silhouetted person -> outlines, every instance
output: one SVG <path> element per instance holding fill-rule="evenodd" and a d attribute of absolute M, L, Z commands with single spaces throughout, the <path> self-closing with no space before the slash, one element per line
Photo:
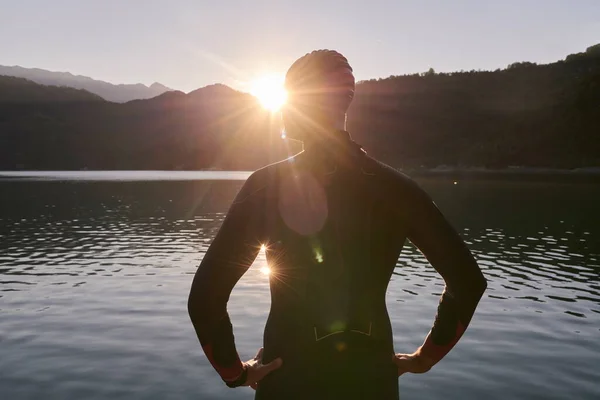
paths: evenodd
<path fill-rule="evenodd" d="M 254 172 L 241 189 L 195 275 L 188 303 L 189 313 L 206 356 L 225 382 L 232 387 L 249 385 L 257 389 L 255 399 L 398 399 L 397 377 L 406 372 L 425 373 L 452 349 L 464 332 L 486 287 L 486 281 L 469 250 L 426 193 L 409 178 L 368 156 L 344 129 L 346 112 L 354 96 L 355 80 L 346 58 L 334 51 L 320 50 L 303 56 L 289 68 L 285 83 L 290 98 L 282 113 L 287 137 L 304 141 L 304 151 L 292 158 Z M 434 324 L 421 347 L 411 354 L 394 354 L 392 330 L 385 302 L 386 289 L 402 248 L 407 238 L 419 248 L 446 282 Z M 270 281 L 272 304 L 264 334 L 264 346 L 253 360 L 245 363 L 239 359 L 226 306 L 231 290 L 255 259 L 262 245 L 266 245 L 266 257 L 271 270 Z"/>

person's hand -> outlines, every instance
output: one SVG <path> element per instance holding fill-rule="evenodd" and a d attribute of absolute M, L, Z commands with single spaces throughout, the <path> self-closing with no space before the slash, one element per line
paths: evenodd
<path fill-rule="evenodd" d="M 263 348 L 260 348 L 258 352 L 254 358 L 244 363 L 244 365 L 247 369 L 247 378 L 246 382 L 243 386 L 249 386 L 256 390 L 259 382 L 268 374 L 273 371 L 277 369 L 281 366 L 283 362 L 281 358 L 276 359 L 267 364 L 263 364 L 262 361 Z"/>
<path fill-rule="evenodd" d="M 418 374 L 424 373 L 430 370 L 433 365 L 433 361 L 428 358 L 424 356 L 418 351 L 412 354 L 404 354 L 400 353 L 393 356 L 393 360 L 396 365 L 398 369 L 398 377 L 407 372 Z"/>

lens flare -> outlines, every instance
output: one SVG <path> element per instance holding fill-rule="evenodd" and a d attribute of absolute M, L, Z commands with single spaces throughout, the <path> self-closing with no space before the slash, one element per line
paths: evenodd
<path fill-rule="evenodd" d="M 252 82 L 250 93 L 257 98 L 264 108 L 272 112 L 279 111 L 285 103 L 287 99 L 287 93 L 284 88 L 284 78 L 276 75 L 265 75 L 258 78 Z"/>
<path fill-rule="evenodd" d="M 271 270 L 270 268 L 265 266 L 266 267 L 262 267 L 261 266 L 260 271 L 262 274 L 267 276 L 271 274 Z"/>
<path fill-rule="evenodd" d="M 318 263 L 322 263 L 323 261 L 323 256 L 321 252 L 317 250 L 315 253 L 315 258 Z"/>

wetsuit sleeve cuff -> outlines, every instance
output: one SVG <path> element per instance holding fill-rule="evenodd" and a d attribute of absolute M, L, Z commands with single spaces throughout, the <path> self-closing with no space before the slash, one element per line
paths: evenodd
<path fill-rule="evenodd" d="M 231 382 L 236 380 L 246 371 L 241 361 L 237 355 L 235 361 L 231 364 L 227 366 L 224 366 L 220 364 L 215 360 L 212 347 L 211 345 L 202 346 L 207 358 L 211 364 L 217 372 L 225 382 Z"/>
<path fill-rule="evenodd" d="M 445 344 L 436 344 L 434 341 L 431 332 L 428 336 L 419 351 L 421 355 L 432 361 L 434 364 L 438 362 L 445 356 L 446 356 L 459 340 L 463 334 L 465 330 L 464 326 L 459 322 L 456 328 L 456 332 L 454 338 L 449 343 Z"/>
<path fill-rule="evenodd" d="M 246 383 L 248 376 L 248 369 L 246 366 L 242 365 L 242 371 L 240 375 L 234 380 L 231 381 L 225 380 L 225 384 L 229 387 L 231 388 L 235 388 L 241 386 L 242 386 Z"/>

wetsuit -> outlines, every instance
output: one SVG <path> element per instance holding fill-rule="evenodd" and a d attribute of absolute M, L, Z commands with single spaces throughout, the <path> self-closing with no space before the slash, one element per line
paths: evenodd
<path fill-rule="evenodd" d="M 336 141 L 308 150 L 293 158 L 256 171 L 246 182 L 234 201 L 222 226 L 202 261 L 193 281 L 189 302 L 189 311 L 199 339 L 208 359 L 224 380 L 235 379 L 242 371 L 226 306 L 231 290 L 253 261 L 264 243 L 270 268 L 271 308 L 264 332 L 264 363 L 281 356 L 284 366 L 267 375 L 259 384 L 255 399 L 398 399 L 397 369 L 392 360 L 394 352 L 392 330 L 385 302 L 386 289 L 402 248 L 407 238 L 419 248 L 446 282 L 435 322 L 421 352 L 437 362 L 454 346 L 468 325 L 485 287 L 485 278 L 464 243 L 423 190 L 406 176 L 368 156 L 345 132 L 340 132 Z"/>

